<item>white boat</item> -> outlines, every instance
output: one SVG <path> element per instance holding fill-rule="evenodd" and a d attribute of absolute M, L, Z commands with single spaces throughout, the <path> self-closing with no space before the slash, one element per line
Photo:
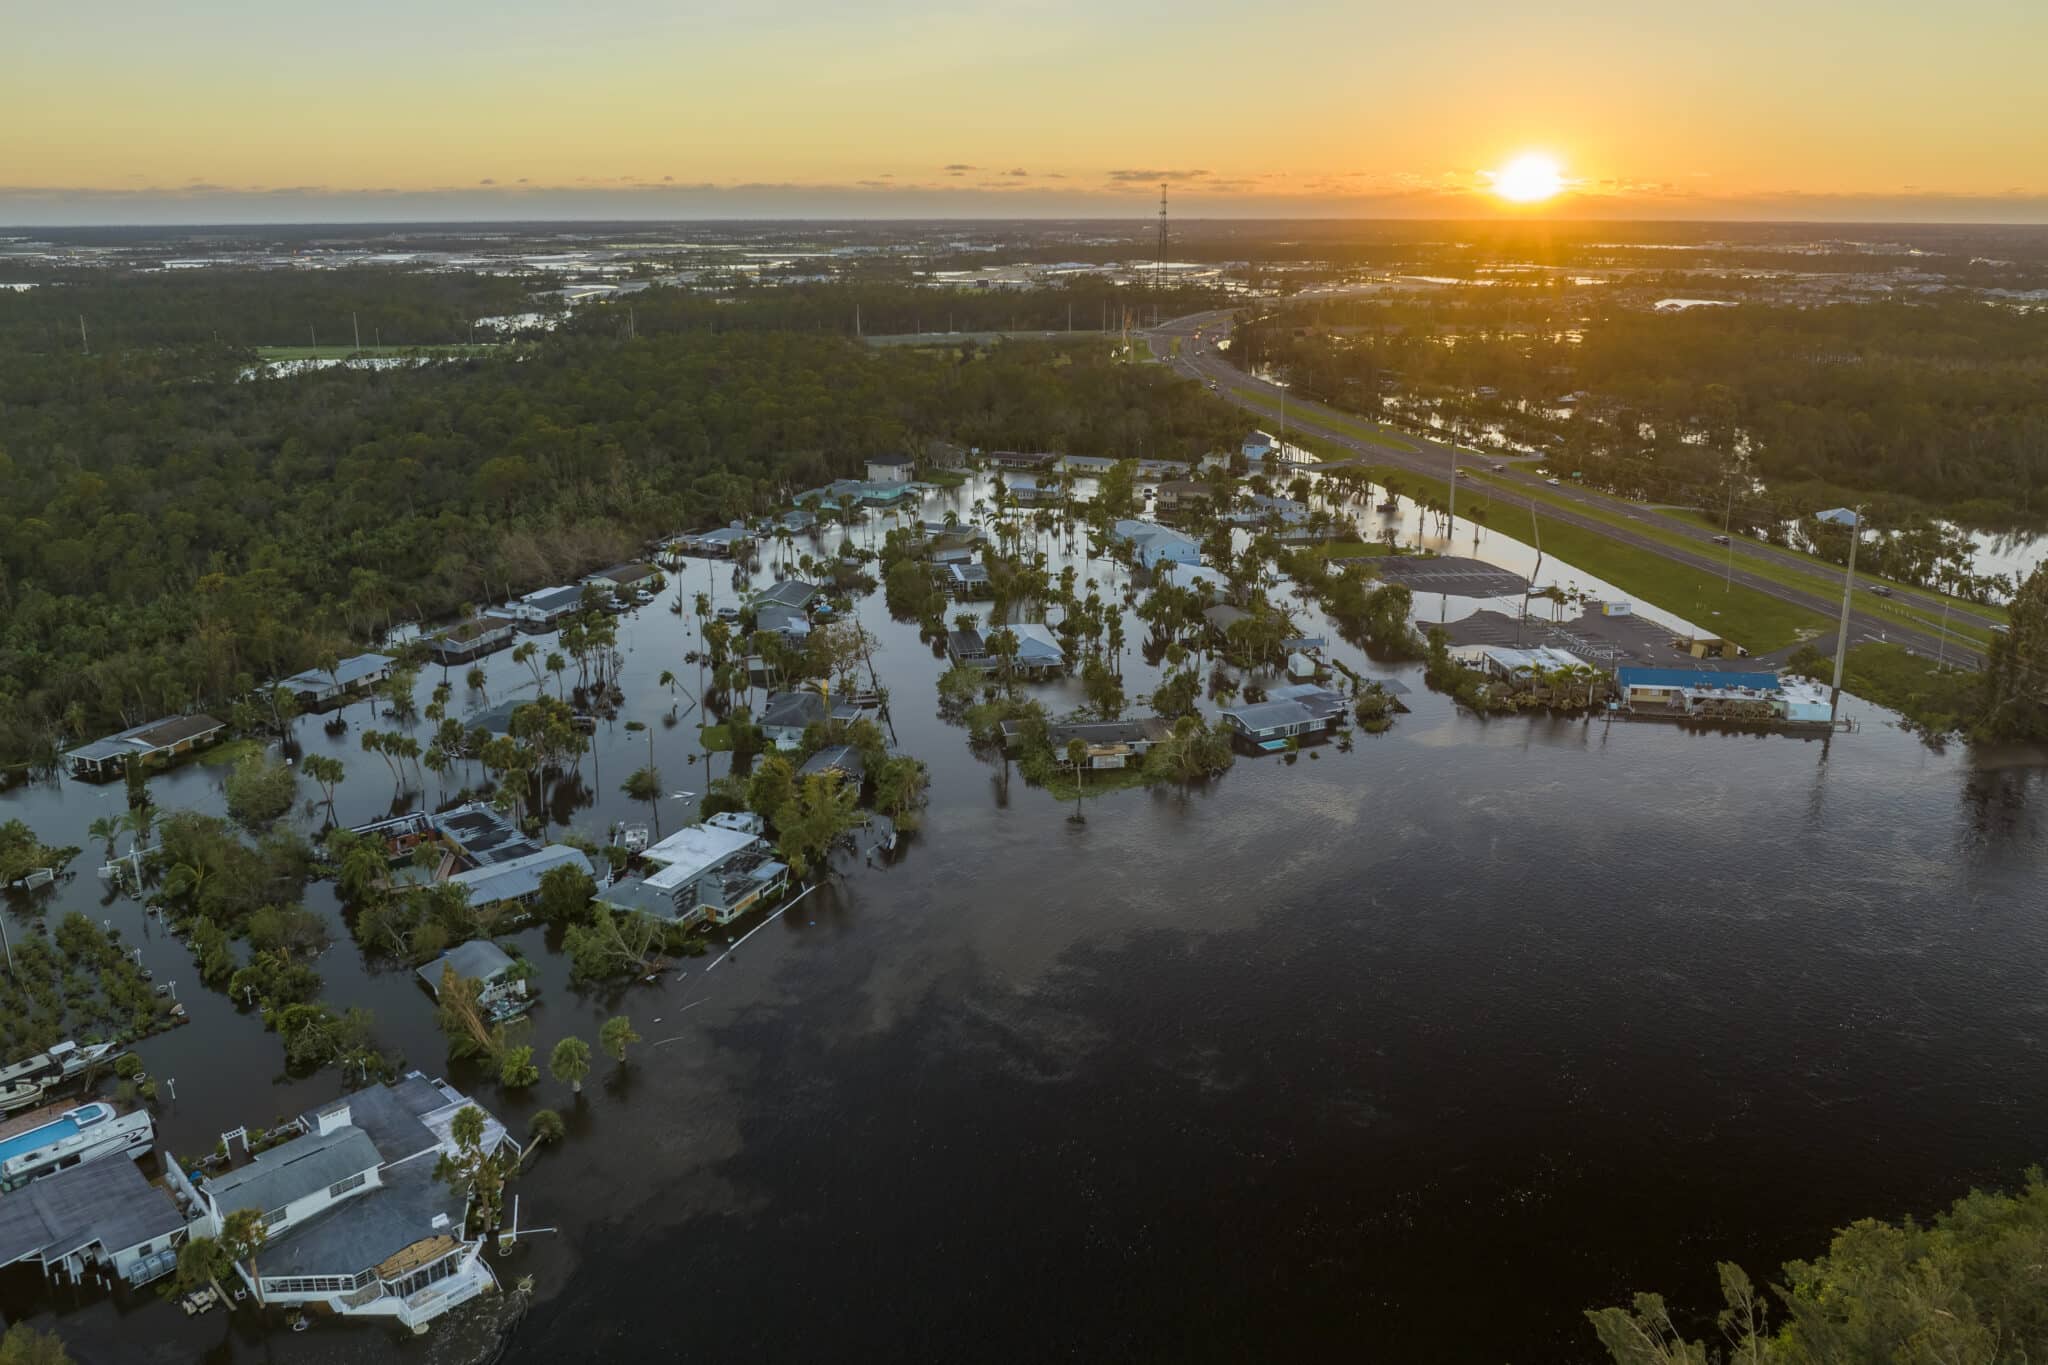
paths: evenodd
<path fill-rule="evenodd" d="M 47 1087 L 70 1080 L 84 1073 L 89 1066 L 114 1054 L 119 1049 L 115 1043 L 92 1044 L 82 1047 L 70 1040 L 52 1045 L 47 1051 L 0 1068 L 0 1089 L 20 1083 L 32 1083 Z"/>
<path fill-rule="evenodd" d="M 0 1115 L 8 1115 L 30 1107 L 41 1100 L 47 1088 L 39 1082 L 19 1081 L 0 1086 Z"/>
<path fill-rule="evenodd" d="M 138 1159 L 150 1151 L 154 1138 L 153 1121 L 145 1109 L 121 1116 L 108 1103 L 95 1101 L 70 1110 L 51 1121 L 0 1142 L 0 1190 L 12 1191 L 43 1175 L 117 1155 Z"/>

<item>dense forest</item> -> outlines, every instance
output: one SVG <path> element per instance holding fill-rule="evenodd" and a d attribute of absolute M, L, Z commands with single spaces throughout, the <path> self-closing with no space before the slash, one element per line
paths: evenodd
<path fill-rule="evenodd" d="M 233 696 L 407 620 L 428 619 L 566 578 L 631 552 L 652 536 L 775 509 L 794 491 L 852 472 L 872 453 L 922 451 L 928 441 L 1136 456 L 1195 456 L 1235 439 L 1241 420 L 1202 390 L 1155 367 L 1114 363 L 1101 342 L 874 349 L 817 330 L 664 330 L 658 308 L 632 340 L 600 322 L 500 356 L 386 370 L 347 369 L 242 380 L 249 353 L 210 342 L 180 345 L 173 325 L 160 343 L 121 349 L 0 351 L 0 766 L 47 758 L 51 746 Z M 274 305 L 232 272 L 204 311 L 232 335 L 260 334 Z M 451 306 L 445 276 L 380 277 L 371 288 L 407 297 L 416 279 L 426 299 L 385 305 L 426 315 Z M 0 296 L 0 336 L 16 334 L 13 311 L 44 291 Z M 133 327 L 161 316 L 147 303 L 135 306 Z"/>
<path fill-rule="evenodd" d="M 1555 452 L 1589 480 L 1635 497 L 1719 504 L 1732 479 L 1739 493 L 1738 516 L 1751 523 L 1865 497 L 1874 500 L 1873 519 L 1893 526 L 1934 511 L 1984 523 L 2034 522 L 2048 514 L 2048 313 L 1987 306 L 1977 300 L 1800 307 L 1754 303 L 1671 313 L 1601 303 L 1578 291 L 1517 287 L 1296 307 L 1244 319 L 1232 355 L 1244 365 L 1277 367 L 1311 395 L 1361 411 L 1435 412 L 1465 435 L 1493 425 L 1512 438 Z"/>

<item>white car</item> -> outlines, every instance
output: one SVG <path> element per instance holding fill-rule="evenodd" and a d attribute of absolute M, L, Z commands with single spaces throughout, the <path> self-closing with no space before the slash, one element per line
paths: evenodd
<path fill-rule="evenodd" d="M 1546 480 L 1547 484 L 1551 486 L 1561 486 L 1561 480 L 1556 477 L 1551 477 Z"/>

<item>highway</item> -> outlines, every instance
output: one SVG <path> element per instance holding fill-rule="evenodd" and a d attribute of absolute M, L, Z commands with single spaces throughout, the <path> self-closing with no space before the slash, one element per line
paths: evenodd
<path fill-rule="evenodd" d="M 1367 420 L 1291 394 L 1284 402 L 1288 434 L 1303 434 L 1372 462 L 1446 481 L 1455 457 L 1466 469 L 1486 464 L 1491 478 L 1543 487 L 1542 515 L 1716 577 L 1730 576 L 1734 582 L 1826 617 L 1827 627 L 1811 643 L 1823 653 L 1833 655 L 1841 606 L 1839 586 L 1832 594 L 1791 586 L 1747 567 L 1773 551 L 1738 536 L 1730 548 L 1715 545 L 1710 531 L 1646 508 L 1566 485 L 1544 487 L 1542 477 L 1516 464 L 1533 464 L 1533 457 L 1475 455 L 1403 430 L 1400 444 L 1378 442 L 1343 431 L 1331 419 L 1350 426 Z M 1281 417 L 1281 388 L 1242 372 L 1216 354 L 1213 342 L 1228 333 L 1232 313 L 1218 310 L 1171 320 L 1150 331 L 1155 355 L 1178 373 L 1213 386 L 1218 394 L 1270 423 Z M 1923 628 L 1861 609 L 1860 602 L 1850 612 L 1850 644 L 1889 641 L 1972 668 L 1982 668 L 1982 650 L 1974 639 L 1951 634 L 1944 649 L 1935 628 Z M 1592 514 L 1577 512 L 1552 500 L 1583 504 L 1656 524 L 1660 536 L 1634 531 Z M 1956 603 L 1952 612 L 1963 623 L 1987 627 L 1998 620 L 1967 604 Z M 1700 548 L 1680 547 L 1661 537 L 1676 533 Z M 1501 489 L 1469 484 L 1482 496 L 1502 497 Z M 1506 473 L 1491 473 L 1492 464 L 1507 465 Z M 1180 341 L 1180 355 L 1171 355 L 1173 341 Z M 1204 333 L 1197 350 L 1196 331 Z"/>

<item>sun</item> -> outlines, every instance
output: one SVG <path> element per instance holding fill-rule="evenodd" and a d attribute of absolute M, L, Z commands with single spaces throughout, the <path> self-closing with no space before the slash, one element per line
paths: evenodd
<path fill-rule="evenodd" d="M 1551 157 L 1540 154 L 1525 154 L 1490 174 L 1492 189 L 1504 199 L 1518 203 L 1534 203 L 1549 199 L 1561 191 L 1565 184 L 1559 164 Z"/>

